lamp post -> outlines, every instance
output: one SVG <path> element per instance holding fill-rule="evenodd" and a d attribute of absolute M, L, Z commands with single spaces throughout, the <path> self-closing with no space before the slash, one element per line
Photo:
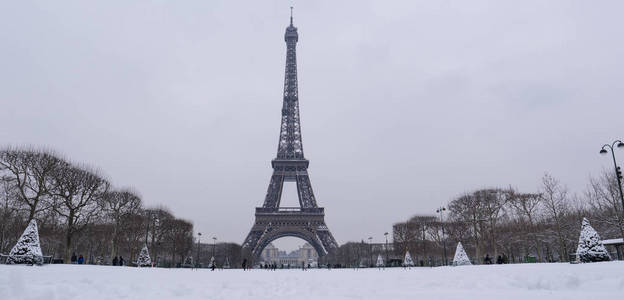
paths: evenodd
<path fill-rule="evenodd" d="M 611 145 L 607 144 L 603 145 L 602 149 L 600 150 L 600 154 L 606 154 L 609 152 L 605 149 L 608 148 L 612 151 L 611 152 L 612 156 L 616 174 L 622 205 L 623 212 L 624 214 L 624 195 L 622 191 L 622 173 L 620 167 L 618 166 L 617 165 L 615 157 L 614 148 L 617 144 L 617 148 L 624 148 L 624 142 L 623 142 L 619 140 L 615 140 Z"/>
<path fill-rule="evenodd" d="M 388 263 L 388 240 L 387 235 L 388 237 L 388 232 L 386 232 L 384 233 L 385 239 L 385 254 L 386 258 L 385 265 L 388 265 L 389 261 Z"/>
<path fill-rule="evenodd" d="M 441 207 L 436 210 L 436 213 L 440 214 L 440 219 L 442 230 L 443 247 L 444 259 L 444 264 L 448 266 L 447 255 L 446 242 L 444 228 L 443 216 L 443 212 L 447 210 L 446 209 L 445 207 Z"/>
<path fill-rule="evenodd" d="M 198 232 L 197 250 L 196 261 L 195 265 L 198 266 L 199 266 L 200 258 L 199 254 L 200 246 L 201 232 Z"/>
<path fill-rule="evenodd" d="M 374 264 L 373 261 L 372 244 L 372 237 L 370 237 L 368 238 L 369 242 L 369 249 L 370 257 L 370 261 L 369 261 L 371 266 L 375 265 Z"/>
<path fill-rule="evenodd" d="M 217 264 L 216 263 L 215 253 L 216 243 L 217 238 L 215 237 L 212 238 L 213 240 L 212 258 L 214 259 L 212 262 L 213 265 Z"/>

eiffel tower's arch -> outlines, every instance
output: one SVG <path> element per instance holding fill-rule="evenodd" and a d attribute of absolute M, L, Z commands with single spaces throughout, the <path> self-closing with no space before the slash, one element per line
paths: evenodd
<path fill-rule="evenodd" d="M 320 256 L 320 253 L 324 253 L 324 249 L 320 240 L 313 235 L 314 234 L 309 234 L 298 229 L 291 230 L 286 228 L 282 228 L 270 234 L 265 237 L 258 242 L 256 250 L 253 253 L 254 260 L 258 261 L 265 247 L 276 240 L 286 237 L 293 237 L 298 238 L 308 243 L 315 249 L 316 253 Z"/>

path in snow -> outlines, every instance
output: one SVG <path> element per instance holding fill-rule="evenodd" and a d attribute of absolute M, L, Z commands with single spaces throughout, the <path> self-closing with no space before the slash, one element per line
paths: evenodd
<path fill-rule="evenodd" d="M 181 269 L 162 269 L 77 265 L 50 265 L 38 267 L 0 265 L 0 299 L 85 299 L 89 300 L 108 299 L 322 299 L 514 299 L 614 299 L 624 295 L 624 262 L 605 262 L 588 264 L 535 264 L 474 266 L 377 270 L 373 269 L 310 270 L 305 272 L 298 270 L 279 270 L 275 271 L 255 270 L 245 272 L 241 270 L 226 270 L 220 271 Z"/>

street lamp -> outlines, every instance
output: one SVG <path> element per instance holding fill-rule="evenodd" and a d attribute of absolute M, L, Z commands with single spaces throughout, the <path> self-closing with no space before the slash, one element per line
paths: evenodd
<path fill-rule="evenodd" d="M 199 266 L 200 259 L 199 254 L 200 246 L 201 232 L 198 232 L 197 250 L 196 260 L 196 264 L 194 265 Z"/>
<path fill-rule="evenodd" d="M 441 207 L 436 210 L 436 213 L 440 214 L 440 219 L 442 230 L 443 247 L 444 251 L 443 250 L 444 256 L 444 264 L 448 266 L 447 255 L 446 242 L 444 228 L 443 216 L 443 212 L 447 210 L 446 209 L 445 207 Z"/>
<path fill-rule="evenodd" d="M 215 259 L 212 262 L 213 266 L 210 267 L 213 267 L 216 263 L 215 252 L 216 242 L 217 238 L 215 237 L 211 238 L 213 239 L 213 248 L 212 259 Z"/>
<path fill-rule="evenodd" d="M 622 191 L 622 173 L 620 167 L 618 166 L 617 165 L 615 157 L 614 148 L 617 144 L 617 148 L 624 148 L 624 142 L 623 142 L 619 140 L 615 140 L 611 145 L 605 144 L 600 151 L 600 154 L 606 154 L 609 152 L 605 149 L 608 148 L 612 151 L 611 152 L 612 156 L 616 174 L 616 176 L 619 188 L 622 205 L 623 213 L 624 211 L 624 195 Z"/>
<path fill-rule="evenodd" d="M 388 232 L 386 232 L 384 233 L 385 239 L 385 254 L 386 258 L 385 265 L 388 265 L 389 262 L 388 261 Z"/>

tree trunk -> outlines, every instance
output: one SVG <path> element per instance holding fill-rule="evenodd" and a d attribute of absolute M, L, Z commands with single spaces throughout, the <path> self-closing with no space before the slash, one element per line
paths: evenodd
<path fill-rule="evenodd" d="M 29 205 L 29 216 L 27 221 L 27 225 L 32 219 L 34 219 L 36 208 L 37 202 L 39 201 L 34 201 L 34 203 L 33 205 Z"/>
<path fill-rule="evenodd" d="M 557 229 L 557 235 L 559 242 L 559 252 L 560 260 L 563 261 L 568 261 L 566 245 L 565 244 L 565 240 L 562 231 L 560 218 L 557 216 L 555 216 L 556 225 Z"/>
<path fill-rule="evenodd" d="M 480 258 L 481 256 L 478 233 L 477 227 L 478 228 L 476 223 L 474 223 L 473 226 L 474 233 L 475 249 L 475 260 L 476 264 L 480 264 Z"/>
<path fill-rule="evenodd" d="M 70 211 L 68 219 L 67 230 L 66 234 L 65 255 L 65 263 L 70 265 L 71 261 L 70 260 L 71 256 L 70 251 L 71 253 L 72 240 L 73 230 L 73 226 L 74 212 Z"/>
<path fill-rule="evenodd" d="M 491 235 L 491 245 L 493 249 L 493 254 L 492 258 L 495 259 L 496 259 L 497 255 L 497 247 L 496 243 L 495 232 L 494 221 L 492 220 L 490 221 Z"/>
<path fill-rule="evenodd" d="M 119 223 L 117 219 L 118 218 L 116 218 L 113 230 L 113 234 L 111 242 L 112 247 L 111 248 L 111 259 L 115 257 L 117 253 L 117 247 L 118 231 Z"/>

